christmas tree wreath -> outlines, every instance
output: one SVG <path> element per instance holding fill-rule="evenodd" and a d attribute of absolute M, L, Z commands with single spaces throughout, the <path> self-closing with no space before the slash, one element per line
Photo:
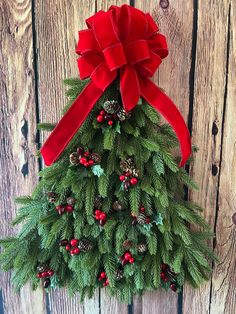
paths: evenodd
<path fill-rule="evenodd" d="M 107 291 L 124 302 L 130 302 L 133 295 L 161 287 L 178 292 L 187 280 L 196 288 L 210 275 L 209 260 L 216 259 L 205 241 L 213 236 L 208 225 L 199 213 L 203 210 L 197 205 L 185 199 L 186 187 L 195 188 L 195 184 L 183 168 L 191 154 L 191 144 L 189 132 L 180 113 L 172 101 L 150 79 L 168 53 L 165 37 L 158 32 L 158 27 L 150 15 L 127 5 L 119 7 L 113 6 L 106 12 L 100 11 L 86 20 L 88 28 L 79 32 L 79 41 L 76 51 L 79 56 L 78 66 L 81 79 L 67 79 L 69 103 L 60 122 L 56 126 L 46 123 L 39 124 L 40 129 L 53 131 L 40 151 L 47 166 L 39 174 L 40 180 L 32 196 L 18 197 L 15 201 L 21 205 L 13 224 L 24 223 L 17 236 L 0 240 L 3 250 L 0 256 L 0 263 L 3 270 L 13 270 L 12 280 L 17 291 L 29 280 L 34 290 L 42 283 L 45 289 L 65 287 L 70 294 L 79 292 L 82 300 L 86 295 L 92 297 L 96 288 L 107 287 Z M 174 156 L 173 152 L 180 145 L 181 158 Z M 161 123 L 159 113 L 167 120 L 168 124 Z"/>

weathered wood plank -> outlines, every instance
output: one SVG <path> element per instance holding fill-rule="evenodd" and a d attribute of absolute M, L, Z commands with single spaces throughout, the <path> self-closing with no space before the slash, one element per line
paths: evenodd
<path fill-rule="evenodd" d="M 14 234 L 17 231 L 9 224 L 16 213 L 16 207 L 14 203 L 14 197 L 21 195 L 26 195 L 30 194 L 37 182 L 38 163 L 35 157 L 36 149 L 36 113 L 34 83 L 32 27 L 31 1 L 25 0 L 19 2 L 2 0 L 0 8 L 0 174 L 0 222 L 0 231 L 1 237 Z M 3 305 L 0 306 L 7 314 L 16 313 L 44 313 L 44 295 L 41 289 L 34 293 L 31 291 L 29 286 L 24 287 L 19 294 L 14 293 L 10 280 L 10 274 L 1 274 L 0 281 Z"/>
<path fill-rule="evenodd" d="M 219 192 L 218 204 L 216 222 L 216 232 L 215 251 L 220 259 L 220 263 L 216 264 L 213 271 L 211 298 L 210 313 L 215 314 L 232 314 L 236 312 L 235 286 L 236 276 L 235 277 L 236 269 L 236 230 L 235 226 L 232 222 L 232 216 L 236 211 L 236 183 L 235 179 L 236 169 L 236 132 L 235 128 L 236 114 L 236 108 L 235 104 L 236 94 L 235 76 L 236 70 L 236 5 L 235 1 L 231 1 L 231 8 L 229 12 L 230 23 L 229 24 L 230 30 L 228 39 L 229 41 L 229 58 L 227 68 L 228 72 L 227 91 L 225 95 L 225 108 L 223 129 L 222 156 L 220 173 Z"/>
<path fill-rule="evenodd" d="M 222 124 L 223 120 L 224 100 L 226 81 L 227 47 L 228 18 L 230 1 L 225 0 L 220 2 L 214 1 L 199 1 L 198 16 L 197 50 L 196 59 L 195 86 L 193 114 L 193 143 L 199 147 L 199 151 L 196 155 L 195 161 L 191 172 L 192 176 L 199 185 L 199 192 L 192 192 L 189 197 L 194 201 L 202 205 L 206 209 L 204 215 L 214 229 L 217 205 L 217 193 L 219 181 L 219 167 L 221 159 Z M 209 313 L 211 298 L 211 282 L 209 281 L 198 289 L 194 290 L 188 286 L 185 286 L 183 302 L 183 313 Z M 213 125 L 214 123 L 214 134 L 212 134 Z"/>
<path fill-rule="evenodd" d="M 62 108 L 66 105 L 65 89 L 63 85 L 63 79 L 70 77 L 77 77 L 78 73 L 76 59 L 75 49 L 78 39 L 78 30 L 85 28 L 85 19 L 95 12 L 95 1 L 89 0 L 78 1 L 74 0 L 70 1 L 63 0 L 49 1 L 50 0 L 42 1 L 36 1 L 35 14 L 35 26 L 37 38 L 38 66 L 38 87 L 40 119 L 43 121 L 56 122 L 60 119 Z M 78 295 L 70 299 L 65 290 L 61 290 L 49 293 L 49 308 L 51 312 L 57 314 L 90 313 L 95 314 L 99 312 L 99 294 L 97 293 L 94 298 L 81 304 Z"/>
<path fill-rule="evenodd" d="M 162 87 L 165 91 L 175 102 L 186 120 L 187 121 L 189 109 L 189 99 L 190 95 L 189 80 L 189 76 L 191 65 L 191 52 L 192 46 L 191 42 L 192 36 L 193 14 L 193 5 L 192 1 L 183 2 L 181 1 L 173 1 L 169 3 L 168 7 L 159 4 L 159 2 L 153 1 L 144 2 L 140 0 L 135 0 L 135 6 L 147 12 L 150 12 L 155 20 L 158 24 L 161 32 L 166 36 L 169 49 L 169 55 L 163 62 L 159 70 L 154 79 L 160 87 Z M 135 298 L 134 303 L 134 311 L 138 311 L 138 313 L 177 313 L 178 309 L 178 295 L 171 292 L 167 293 L 163 291 L 158 291 L 154 293 L 148 293 L 142 298 Z M 165 5 L 169 1 L 164 1 Z"/>

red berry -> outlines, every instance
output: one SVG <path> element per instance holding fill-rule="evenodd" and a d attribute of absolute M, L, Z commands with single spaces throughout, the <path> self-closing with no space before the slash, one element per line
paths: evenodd
<path fill-rule="evenodd" d="M 164 272 L 161 272 L 161 279 L 164 280 L 166 276 Z"/>
<path fill-rule="evenodd" d="M 167 278 L 166 276 L 163 280 L 164 282 L 168 282 L 169 280 L 168 276 Z"/>
<path fill-rule="evenodd" d="M 121 261 L 122 265 L 123 266 L 124 266 L 129 262 L 125 259 L 122 259 L 122 263 Z"/>
<path fill-rule="evenodd" d="M 177 291 L 177 287 L 175 283 L 171 283 L 170 287 L 172 291 L 176 292 Z"/>
<path fill-rule="evenodd" d="M 101 226 L 105 225 L 106 221 L 107 220 L 99 220 L 99 223 Z"/>
<path fill-rule="evenodd" d="M 89 162 L 85 162 L 84 165 L 86 167 L 90 166 L 89 165 Z"/>
<path fill-rule="evenodd" d="M 66 246 L 68 244 L 68 240 L 66 239 L 64 239 L 60 241 L 60 246 Z"/>
<path fill-rule="evenodd" d="M 105 121 L 108 121 L 112 119 L 112 115 L 110 114 L 106 114 L 104 117 Z"/>
<path fill-rule="evenodd" d="M 103 115 L 102 116 L 106 114 L 105 110 L 101 110 L 99 114 L 99 115 Z"/>
<path fill-rule="evenodd" d="M 103 287 L 106 287 L 108 285 L 105 281 L 103 284 Z"/>
<path fill-rule="evenodd" d="M 72 250 L 71 249 L 71 247 L 69 243 L 68 245 L 66 245 L 65 249 L 68 251 Z"/>
<path fill-rule="evenodd" d="M 56 205 L 56 209 L 60 215 L 64 213 L 65 209 L 66 208 L 62 205 L 58 205 L 57 207 Z"/>
<path fill-rule="evenodd" d="M 141 207 L 140 208 L 140 212 L 145 212 L 145 207 L 143 206 Z"/>
<path fill-rule="evenodd" d="M 41 273 L 37 273 L 36 277 L 38 278 L 42 278 L 42 273 L 40 272 Z"/>
<path fill-rule="evenodd" d="M 54 275 L 54 271 L 51 269 L 47 272 L 50 277 Z"/>
<path fill-rule="evenodd" d="M 125 181 L 125 177 L 126 176 L 122 175 L 119 177 L 120 181 Z"/>
<path fill-rule="evenodd" d="M 150 217 L 146 217 L 146 224 L 149 224 L 151 222 L 151 218 Z"/>
<path fill-rule="evenodd" d="M 161 269 L 164 270 L 168 267 L 168 265 L 163 263 L 161 265 Z"/>
<path fill-rule="evenodd" d="M 93 160 L 89 160 L 89 164 L 90 166 L 94 165 L 94 161 Z"/>
<path fill-rule="evenodd" d="M 100 278 L 105 279 L 106 277 L 106 273 L 105 272 L 101 272 L 100 274 Z"/>
<path fill-rule="evenodd" d="M 78 147 L 77 149 L 77 153 L 80 157 L 84 152 L 84 149 L 82 147 Z"/>
<path fill-rule="evenodd" d="M 66 205 L 65 210 L 68 214 L 69 213 L 73 212 L 74 208 L 74 207 L 70 205 Z"/>
<path fill-rule="evenodd" d="M 74 248 L 73 250 L 73 254 L 75 254 L 75 255 L 80 253 L 80 249 L 78 248 Z"/>
<path fill-rule="evenodd" d="M 105 282 L 108 286 L 109 283 L 109 279 L 107 278 Z"/>
<path fill-rule="evenodd" d="M 127 171 L 125 174 L 126 178 L 127 177 L 131 176 L 131 172 Z"/>
<path fill-rule="evenodd" d="M 90 156 L 90 152 L 88 151 L 87 150 L 84 154 L 85 157 L 89 157 Z"/>
<path fill-rule="evenodd" d="M 114 122 L 111 120 L 109 120 L 108 123 L 109 126 L 112 126 Z"/>
<path fill-rule="evenodd" d="M 81 157 L 79 160 L 80 164 L 85 164 L 87 161 L 88 160 L 84 157 Z"/>
<path fill-rule="evenodd" d="M 106 213 L 102 212 L 99 217 L 100 219 L 101 220 L 105 220 L 107 216 Z"/>
<path fill-rule="evenodd" d="M 97 209 L 96 211 L 95 209 L 95 215 L 100 215 L 101 213 L 101 211 Z"/>
<path fill-rule="evenodd" d="M 97 121 L 98 123 L 102 123 L 104 120 L 104 116 L 102 115 L 98 115 L 97 117 Z"/>
<path fill-rule="evenodd" d="M 127 252 L 124 254 L 124 259 L 129 261 L 132 257 L 131 253 Z"/>
<path fill-rule="evenodd" d="M 134 177 L 130 179 L 130 183 L 133 185 L 136 185 L 138 183 L 138 179 Z"/>
<path fill-rule="evenodd" d="M 71 246 L 75 246 L 78 245 L 79 241 L 78 239 L 72 239 L 70 242 Z"/>
<path fill-rule="evenodd" d="M 49 272 L 45 271 L 41 273 L 43 279 L 44 278 L 48 276 L 48 273 Z"/>
<path fill-rule="evenodd" d="M 129 260 L 129 264 L 130 262 L 131 264 L 135 262 L 133 261 L 135 261 L 133 257 L 132 256 Z"/>

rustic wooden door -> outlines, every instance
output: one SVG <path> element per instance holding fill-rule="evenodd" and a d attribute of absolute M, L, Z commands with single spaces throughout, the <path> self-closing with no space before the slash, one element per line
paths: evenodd
<path fill-rule="evenodd" d="M 160 292 L 148 293 L 141 298 L 135 298 L 130 306 L 120 304 L 114 299 L 108 298 L 104 290 L 98 291 L 94 298 L 81 304 L 78 296 L 70 299 L 64 291 L 56 291 L 46 295 L 41 288 L 33 294 L 27 286 L 17 296 L 13 291 L 8 274 L 1 274 L 0 313 L 14 314 L 69 313 L 104 314 L 108 313 L 161 314 L 191 313 L 196 314 L 232 314 L 236 312 L 235 279 L 236 256 L 235 251 L 235 226 L 232 221 L 232 216 L 236 210 L 236 123 L 236 0 L 148 0 L 132 0 L 130 4 L 150 12 L 159 24 L 161 32 L 167 36 L 170 52 L 154 79 L 178 105 L 189 125 L 194 143 L 199 149 L 193 166 L 190 170 L 191 175 L 199 183 L 199 192 L 189 193 L 189 197 L 206 208 L 204 215 L 211 224 L 216 234 L 216 238 L 211 244 L 220 259 L 220 263 L 212 265 L 212 275 L 210 281 L 196 291 L 186 285 L 182 294 Z M 114 0 L 0 0 L 0 7 L 0 210 L 0 237 L 14 233 L 10 223 L 16 212 L 13 200 L 15 195 L 29 194 L 37 182 L 37 173 L 41 166 L 35 158 L 36 150 L 45 137 L 36 133 L 36 122 L 41 121 L 57 122 L 65 102 L 64 89 L 62 81 L 65 77 L 78 76 L 74 50 L 77 38 L 77 31 L 85 26 L 84 19 L 100 9 L 106 9 L 112 4 L 119 5 L 130 1 Z"/>

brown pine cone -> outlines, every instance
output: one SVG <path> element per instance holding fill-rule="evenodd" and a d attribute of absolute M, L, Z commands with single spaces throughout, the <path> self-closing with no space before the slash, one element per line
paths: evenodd
<path fill-rule="evenodd" d="M 140 224 L 145 224 L 146 222 L 146 215 L 142 213 L 139 213 L 137 217 L 137 222 Z"/>
<path fill-rule="evenodd" d="M 137 249 L 139 253 L 143 253 L 147 251 L 147 245 L 145 243 L 141 243 L 137 245 Z"/>
<path fill-rule="evenodd" d="M 123 247 L 126 249 L 130 249 L 133 245 L 132 241 L 131 241 L 127 239 L 127 241 L 126 239 L 123 243 Z"/>
<path fill-rule="evenodd" d="M 74 165 L 78 165 L 80 163 L 79 159 L 80 159 L 78 154 L 76 152 L 72 152 L 74 153 L 70 154 L 69 159 L 71 164 Z"/>
<path fill-rule="evenodd" d="M 100 155 L 97 153 L 92 153 L 90 156 L 90 157 L 94 162 L 95 164 L 99 164 L 101 161 L 101 155 Z"/>

